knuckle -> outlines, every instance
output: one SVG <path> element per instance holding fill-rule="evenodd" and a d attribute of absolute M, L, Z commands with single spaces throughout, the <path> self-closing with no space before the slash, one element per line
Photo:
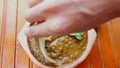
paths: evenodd
<path fill-rule="evenodd" d="M 29 13 L 29 10 L 27 10 L 24 15 L 25 19 L 30 22 L 31 21 L 30 18 L 31 17 Z"/>
<path fill-rule="evenodd" d="M 55 26 L 50 26 L 48 27 L 49 31 L 53 34 L 62 34 L 63 30 L 61 26 L 57 25 Z"/>
<path fill-rule="evenodd" d="M 85 17 L 91 17 L 95 16 L 96 13 L 95 12 L 92 8 L 86 7 L 85 8 L 81 8 L 80 13 L 81 11 L 81 14 Z"/>

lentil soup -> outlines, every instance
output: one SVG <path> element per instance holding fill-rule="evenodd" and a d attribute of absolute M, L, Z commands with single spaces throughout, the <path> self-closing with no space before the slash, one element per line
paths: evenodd
<path fill-rule="evenodd" d="M 37 60 L 43 64 L 48 66 L 55 67 L 66 65 L 73 62 L 79 58 L 83 53 L 86 48 L 88 38 L 87 36 L 87 32 L 81 32 L 81 38 L 80 40 L 76 38 L 75 37 L 70 35 L 62 36 L 51 36 L 43 38 L 45 41 L 45 49 L 47 53 L 48 57 L 49 57 L 57 63 L 54 63 L 45 58 L 39 46 L 39 40 L 34 38 L 28 38 L 28 44 L 31 52 Z"/>

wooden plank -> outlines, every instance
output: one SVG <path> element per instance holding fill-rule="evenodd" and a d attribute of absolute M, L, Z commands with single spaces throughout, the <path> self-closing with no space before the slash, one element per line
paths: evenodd
<path fill-rule="evenodd" d="M 15 38 L 16 34 L 16 2 L 18 1 L 14 0 L 7 0 L 5 1 L 7 5 L 7 9 L 6 14 L 7 15 L 6 18 L 6 22 L 4 22 L 2 23 L 6 23 L 5 25 L 5 29 L 4 33 L 5 31 L 4 38 L 4 42 L 2 46 L 4 46 L 3 49 L 3 53 L 2 64 L 2 68 L 14 68 L 14 61 L 15 47 L 15 42 L 16 38 L 15 40 L 16 36 Z"/>
<path fill-rule="evenodd" d="M 111 40 L 112 38 L 111 42 L 112 42 L 115 53 L 117 59 L 118 67 L 119 68 L 120 68 L 120 18 L 117 18 L 113 20 L 111 21 L 113 22 L 109 23 L 109 27 L 111 31 L 110 30 L 111 33 L 111 38 L 112 36 Z"/>
<path fill-rule="evenodd" d="M 41 68 L 39 67 L 31 61 L 30 62 L 30 68 Z"/>
<path fill-rule="evenodd" d="M 1 33 L 2 33 L 2 17 L 3 17 L 3 7 L 4 7 L 4 0 L 0 0 L 0 39 L 1 39 Z M 0 40 L 0 41 L 2 41 Z"/>
<path fill-rule="evenodd" d="M 89 59 L 89 57 L 87 57 L 86 60 L 85 59 L 82 63 L 75 67 L 76 68 L 90 68 Z"/>
<path fill-rule="evenodd" d="M 16 57 L 15 68 L 29 68 L 29 58 L 26 53 L 23 49 L 18 41 L 17 40 L 16 47 Z M 27 4 L 25 0 L 18 0 L 18 14 L 17 18 L 18 16 L 17 23 L 18 21 L 17 26 L 17 34 L 18 36 L 19 32 L 23 26 L 25 22 L 24 15 L 24 13 L 28 7 L 27 8 Z"/>
<path fill-rule="evenodd" d="M 1 68 L 2 64 L 2 47 L 3 49 L 2 42 L 2 25 L 4 15 L 3 17 L 4 14 L 3 11 L 3 7 L 5 7 L 4 4 L 5 6 L 4 1 L 5 0 L 0 0 L 0 68 Z"/>
<path fill-rule="evenodd" d="M 113 50 L 110 37 L 108 29 L 107 24 L 105 24 L 101 26 L 98 28 L 98 41 L 100 45 L 100 50 L 102 55 L 103 65 L 104 63 L 104 68 L 117 68 L 117 64 L 115 56 Z"/>
<path fill-rule="evenodd" d="M 28 68 L 33 68 L 33 63 L 30 59 L 30 67 Z"/>
<path fill-rule="evenodd" d="M 103 67 L 102 60 L 99 49 L 99 47 L 97 39 L 96 40 L 93 47 L 91 52 L 90 53 L 89 57 L 90 63 L 91 68 L 102 68 Z"/>
<path fill-rule="evenodd" d="M 33 68 L 41 68 L 39 67 L 33 63 Z"/>

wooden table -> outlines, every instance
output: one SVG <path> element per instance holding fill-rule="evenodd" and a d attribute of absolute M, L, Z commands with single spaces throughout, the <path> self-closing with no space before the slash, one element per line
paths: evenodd
<path fill-rule="evenodd" d="M 19 43 L 17 39 L 16 39 L 19 32 L 23 25 L 24 25 L 25 21 L 24 17 L 24 13 L 27 9 L 28 7 L 26 1 L 27 0 L 0 0 L 0 34 L 0 68 L 39 68 L 33 63 L 32 63 L 28 56 L 27 56 L 25 52 Z M 95 40 L 94 46 L 91 52 L 86 60 L 81 64 L 76 67 L 77 68 L 120 68 L 120 19 L 118 18 L 107 23 L 102 25 L 97 28 L 97 32 L 98 36 L 96 42 Z"/>

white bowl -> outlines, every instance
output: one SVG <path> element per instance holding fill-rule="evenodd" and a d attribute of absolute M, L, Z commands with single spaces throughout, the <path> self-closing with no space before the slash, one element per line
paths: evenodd
<path fill-rule="evenodd" d="M 94 29 L 90 29 L 92 30 L 88 30 L 87 34 L 88 32 L 88 41 L 87 46 L 83 54 L 76 60 L 74 62 L 67 65 L 63 67 L 56 67 L 59 68 L 72 68 L 83 62 L 87 57 L 89 54 L 93 46 L 93 44 L 95 40 L 97 35 Z M 24 32 L 25 32 L 25 31 L 29 26 L 30 24 L 29 23 L 25 23 L 25 24 L 20 32 L 18 36 L 18 39 L 23 48 L 26 52 L 32 61 L 37 65 L 42 68 L 51 68 L 48 66 L 44 65 L 37 60 L 33 55 L 30 50 L 28 45 L 27 38 Z"/>

